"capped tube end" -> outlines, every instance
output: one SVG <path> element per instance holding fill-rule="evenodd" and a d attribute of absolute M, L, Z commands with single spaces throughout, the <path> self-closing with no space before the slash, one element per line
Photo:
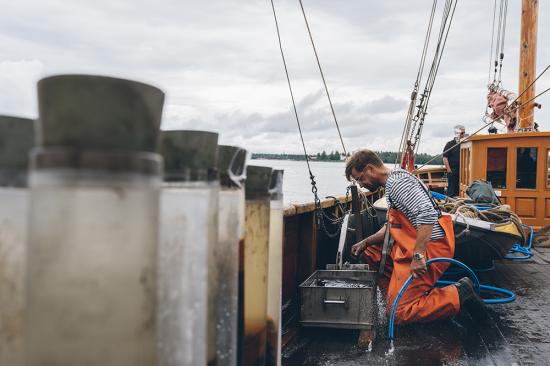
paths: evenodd
<path fill-rule="evenodd" d="M 204 180 L 209 181 L 217 179 L 218 134 L 213 132 L 188 130 L 170 130 L 161 132 L 161 153 L 164 157 L 165 169 L 165 181 L 197 181 Z"/>
<path fill-rule="evenodd" d="M 271 200 L 275 201 L 276 200 L 282 200 L 283 198 L 283 180 L 284 170 L 280 169 L 273 169 L 270 182 L 270 186 L 269 190 L 270 192 Z"/>
<path fill-rule="evenodd" d="M 263 166 L 257 166 L 251 165 L 247 167 L 247 179 L 245 187 L 245 194 L 247 199 L 262 198 L 269 198 L 270 194 L 269 190 L 270 186 L 272 172 L 272 168 Z"/>
<path fill-rule="evenodd" d="M 6 186 L 21 187 L 26 186 L 29 161 L 29 154 L 34 144 L 34 127 L 35 121 L 31 119 L 9 116 L 0 116 L 0 186 Z"/>
<path fill-rule="evenodd" d="M 156 152 L 165 93 L 158 88 L 142 83 L 129 80 L 93 75 L 58 75 L 45 78 L 38 82 L 38 95 L 39 117 L 37 135 L 37 145 L 47 148 L 52 147 L 63 147 L 80 150 L 111 150 Z"/>
<path fill-rule="evenodd" d="M 247 152 L 246 150 L 236 146 L 220 145 L 218 149 L 218 169 L 220 176 L 220 182 L 223 187 L 240 187 L 246 176 L 245 172 Z"/>

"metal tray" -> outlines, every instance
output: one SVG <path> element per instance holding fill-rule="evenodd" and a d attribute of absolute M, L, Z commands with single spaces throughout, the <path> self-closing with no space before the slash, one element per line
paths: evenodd
<path fill-rule="evenodd" d="M 375 321 L 375 272 L 363 269 L 359 270 L 318 270 L 314 273 L 300 285 L 301 293 L 301 324 L 306 326 L 353 329 L 373 329 Z M 341 286 L 335 287 L 326 286 L 322 284 L 334 284 L 339 281 Z"/>

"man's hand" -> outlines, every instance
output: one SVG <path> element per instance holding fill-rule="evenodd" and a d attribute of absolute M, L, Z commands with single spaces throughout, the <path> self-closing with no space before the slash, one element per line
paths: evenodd
<path fill-rule="evenodd" d="M 411 264 L 411 273 L 413 277 L 414 278 L 418 278 L 425 274 L 427 270 L 426 262 L 424 258 L 419 260 L 418 260 L 413 257 Z"/>
<path fill-rule="evenodd" d="M 352 255 L 356 256 L 356 257 L 360 255 L 369 245 L 374 245 L 383 242 L 386 228 L 386 224 L 380 228 L 378 232 L 366 238 L 352 246 L 351 251 Z"/>
<path fill-rule="evenodd" d="M 366 239 L 363 240 L 353 245 L 351 249 L 351 252 L 353 256 L 357 257 L 363 252 L 367 245 L 366 244 Z"/>

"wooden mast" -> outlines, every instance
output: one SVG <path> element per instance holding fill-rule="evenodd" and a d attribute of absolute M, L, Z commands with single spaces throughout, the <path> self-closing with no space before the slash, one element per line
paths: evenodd
<path fill-rule="evenodd" d="M 536 76 L 537 29 L 538 9 L 538 0 L 522 0 L 521 34 L 520 47 L 519 84 L 519 93 L 525 90 L 528 85 L 532 83 Z M 535 101 L 532 101 L 519 109 L 519 121 L 518 128 L 525 130 L 532 130 L 534 126 L 534 111 Z M 535 85 L 533 85 L 519 98 L 519 105 L 523 104 L 535 96 Z"/>

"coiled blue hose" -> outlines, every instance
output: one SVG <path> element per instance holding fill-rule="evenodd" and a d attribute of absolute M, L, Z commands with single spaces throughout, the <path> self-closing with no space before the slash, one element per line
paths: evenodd
<path fill-rule="evenodd" d="M 426 266 L 439 262 L 448 262 L 463 268 L 472 280 L 474 284 L 475 291 L 479 294 L 480 292 L 506 295 L 508 297 L 496 299 L 484 299 L 485 304 L 506 303 L 514 301 L 516 296 L 512 291 L 492 286 L 480 285 L 479 280 L 475 273 L 467 266 L 461 262 L 451 258 L 433 258 L 426 261 Z M 392 307 L 388 321 L 388 335 L 390 340 L 394 340 L 394 323 L 397 306 L 402 296 L 414 278 L 410 275 L 405 282 L 399 291 L 392 305 Z M 448 281 L 440 281 L 435 284 L 444 285 L 454 284 L 456 282 Z"/>
<path fill-rule="evenodd" d="M 510 251 L 504 258 L 511 260 L 525 260 L 530 258 L 534 255 L 531 251 L 532 247 L 532 243 L 534 234 L 532 226 L 521 225 L 529 228 L 530 232 L 529 237 L 528 244 L 525 248 L 518 243 L 513 245 Z M 518 253 L 522 255 L 515 255 L 513 254 Z"/>

